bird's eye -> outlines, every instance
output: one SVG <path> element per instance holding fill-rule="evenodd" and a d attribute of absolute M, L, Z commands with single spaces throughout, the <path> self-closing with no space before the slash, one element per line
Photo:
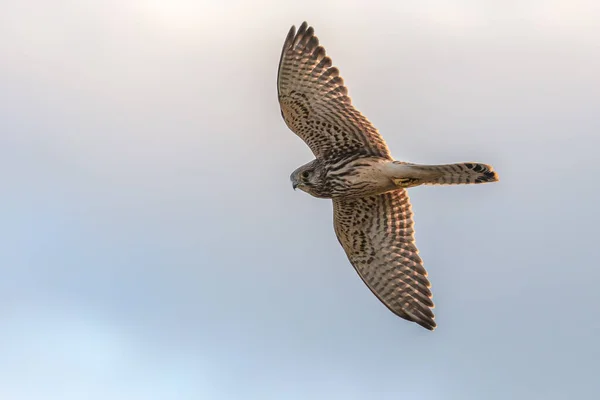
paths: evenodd
<path fill-rule="evenodd" d="M 304 178 L 308 178 L 309 176 L 309 172 L 307 171 L 303 171 L 305 172 L 302 172 L 301 176 Z"/>

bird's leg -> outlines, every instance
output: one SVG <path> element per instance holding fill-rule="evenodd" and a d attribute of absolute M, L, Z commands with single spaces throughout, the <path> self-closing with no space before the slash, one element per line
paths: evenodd
<path fill-rule="evenodd" d="M 420 183 L 419 179 L 410 177 L 406 177 L 408 178 L 392 178 L 393 181 L 396 186 L 403 188 L 407 188 L 420 185 Z"/>

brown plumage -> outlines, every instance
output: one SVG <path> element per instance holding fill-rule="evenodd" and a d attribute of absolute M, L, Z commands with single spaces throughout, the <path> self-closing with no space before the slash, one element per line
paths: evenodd
<path fill-rule="evenodd" d="M 370 122 L 353 107 L 346 88 L 337 68 L 332 66 L 332 62 L 314 34 L 314 29 L 304 22 L 295 34 L 295 27 L 291 28 L 284 44 L 278 71 L 278 92 L 282 115 L 289 128 L 304 140 L 317 158 L 333 159 L 356 152 L 363 154 L 391 159 L 388 149 L 383 139 Z"/>
<path fill-rule="evenodd" d="M 385 142 L 377 130 L 352 104 L 342 78 L 312 30 L 305 21 L 297 30 L 292 26 L 285 40 L 279 64 L 277 84 L 281 113 L 288 127 L 308 145 L 316 159 L 298 168 L 290 177 L 294 188 L 298 188 L 316 197 L 333 199 L 335 232 L 351 263 L 361 278 L 379 300 L 397 315 L 432 330 L 436 327 L 429 281 L 414 241 L 413 221 L 411 207 L 406 188 L 421 185 L 461 184 L 495 182 L 499 178 L 491 166 L 479 163 L 465 163 L 442 165 L 417 165 L 393 160 Z"/>
<path fill-rule="evenodd" d="M 376 296 L 393 312 L 403 318 L 415 322 L 428 329 L 435 328 L 432 297 L 426 271 L 414 242 L 414 235 L 412 213 L 408 195 L 405 188 L 391 192 L 353 199 L 334 199 L 334 224 L 337 237 L 347 254 L 350 261 L 362 279 Z"/>

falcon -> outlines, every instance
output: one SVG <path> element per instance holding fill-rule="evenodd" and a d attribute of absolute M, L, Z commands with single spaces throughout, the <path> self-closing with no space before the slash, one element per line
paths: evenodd
<path fill-rule="evenodd" d="M 295 170 L 290 177 L 292 186 L 318 198 L 332 199 L 335 233 L 349 260 L 360 277 L 376 297 L 396 315 L 430 330 L 436 327 L 430 283 L 414 240 L 413 216 L 406 188 L 422 185 L 478 184 L 498 181 L 498 175 L 490 165 L 474 162 L 439 165 L 422 165 L 393 160 L 384 140 L 375 127 L 352 104 L 342 77 L 311 28 L 305 21 L 298 30 L 292 25 L 284 43 L 278 69 L 277 88 L 281 113 L 287 126 L 308 145 L 316 159 Z"/>

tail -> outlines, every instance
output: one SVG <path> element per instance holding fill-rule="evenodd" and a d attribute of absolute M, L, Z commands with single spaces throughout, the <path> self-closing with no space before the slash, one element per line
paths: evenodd
<path fill-rule="evenodd" d="M 462 163 L 439 165 L 420 165 L 394 161 L 388 170 L 394 183 L 401 187 L 408 187 L 422 185 L 445 185 L 468 184 L 474 184 L 495 182 L 499 180 L 498 174 L 494 170 L 492 166 L 480 163 Z"/>

